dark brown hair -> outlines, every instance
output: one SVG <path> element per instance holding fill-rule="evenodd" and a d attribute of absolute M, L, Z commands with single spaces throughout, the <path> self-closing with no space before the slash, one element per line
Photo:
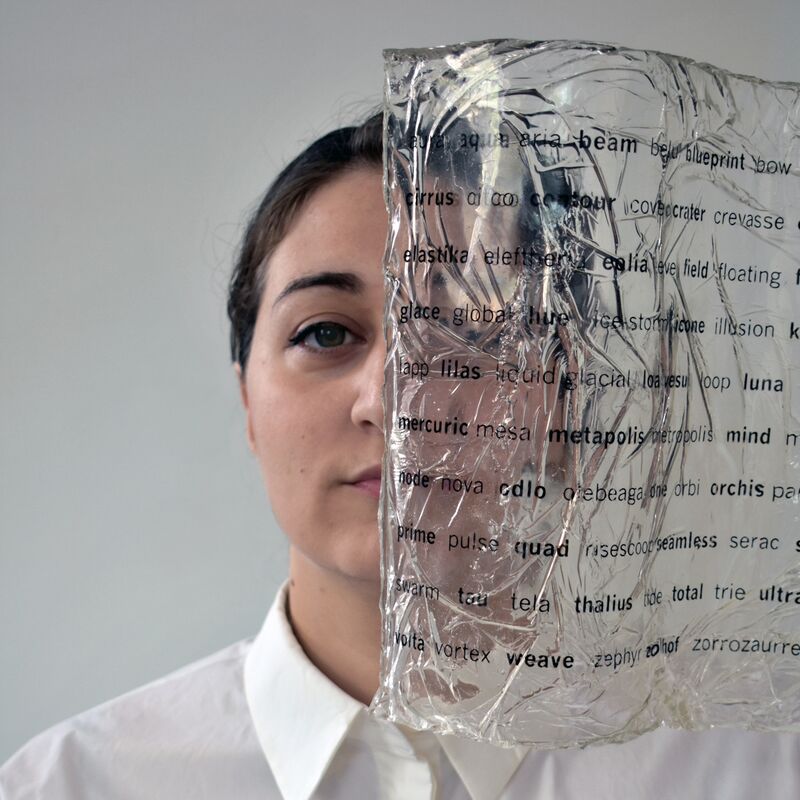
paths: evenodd
<path fill-rule="evenodd" d="M 371 114 L 362 124 L 332 131 L 312 143 L 282 170 L 270 186 L 248 224 L 229 284 L 227 310 L 231 325 L 230 342 L 232 360 L 239 363 L 244 374 L 251 347 L 253 333 L 264 288 L 268 260 L 289 229 L 307 199 L 318 189 L 346 170 L 360 166 L 381 166 L 383 150 L 383 120 L 381 112 Z"/>

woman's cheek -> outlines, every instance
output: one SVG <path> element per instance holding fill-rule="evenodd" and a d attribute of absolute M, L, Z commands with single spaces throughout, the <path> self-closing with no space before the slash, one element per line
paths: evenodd
<path fill-rule="evenodd" d="M 265 386 L 256 411 L 254 434 L 256 441 L 256 451 L 272 495 L 279 489 L 291 494 L 300 494 L 303 488 L 296 485 L 298 477 L 308 477 L 315 462 L 327 453 L 328 445 L 324 423 L 319 423 L 326 418 L 324 407 L 315 408 L 310 400 L 313 396 L 307 386 L 302 391 L 289 391 L 291 387 L 287 381 L 277 378 L 272 386 Z M 306 485 L 306 493 L 313 488 Z M 281 387 L 280 391 L 274 390 L 276 385 Z"/>

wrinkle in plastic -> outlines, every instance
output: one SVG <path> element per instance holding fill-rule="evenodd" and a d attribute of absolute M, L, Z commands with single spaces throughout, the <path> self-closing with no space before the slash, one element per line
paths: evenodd
<path fill-rule="evenodd" d="M 387 442 L 381 503 L 383 651 L 375 713 L 415 727 L 511 745 L 521 743 L 547 748 L 626 740 L 662 724 L 698 730 L 716 725 L 787 731 L 800 729 L 800 403 L 796 386 L 800 353 L 800 89 L 797 83 L 769 83 L 667 55 L 582 42 L 491 41 L 443 48 L 386 51 L 385 191 L 392 222 L 386 260 L 388 352 L 384 398 Z"/>

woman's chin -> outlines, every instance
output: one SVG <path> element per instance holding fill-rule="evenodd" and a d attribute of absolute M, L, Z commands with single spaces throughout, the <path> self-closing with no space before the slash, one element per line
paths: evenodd
<path fill-rule="evenodd" d="M 370 533 L 366 533 L 361 539 L 353 544 L 340 566 L 342 572 L 355 580 L 380 585 L 380 545 L 377 525 L 373 523 Z"/>

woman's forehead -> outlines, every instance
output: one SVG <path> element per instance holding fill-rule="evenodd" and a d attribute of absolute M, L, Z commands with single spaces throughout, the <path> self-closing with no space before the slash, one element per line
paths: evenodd
<path fill-rule="evenodd" d="M 388 216 L 384 205 L 380 170 L 371 167 L 347 171 L 315 191 L 301 208 L 283 240 L 277 246 L 270 259 L 265 288 L 265 299 L 272 305 L 290 283 L 302 277 L 324 273 L 351 273 L 358 277 L 354 289 L 366 291 L 382 287 L 382 262 L 388 229 Z"/>

